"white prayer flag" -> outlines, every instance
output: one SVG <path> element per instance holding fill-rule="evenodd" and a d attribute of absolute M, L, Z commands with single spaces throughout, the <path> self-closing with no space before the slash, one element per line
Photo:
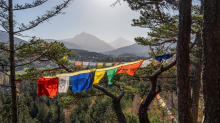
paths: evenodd
<path fill-rule="evenodd" d="M 61 93 L 66 93 L 67 92 L 69 87 L 69 83 L 70 81 L 68 76 L 60 76 L 59 79 L 58 92 Z"/>
<path fill-rule="evenodd" d="M 148 66 L 153 60 L 153 58 L 149 58 L 151 59 L 144 60 L 141 65 L 140 68 L 143 68 Z"/>

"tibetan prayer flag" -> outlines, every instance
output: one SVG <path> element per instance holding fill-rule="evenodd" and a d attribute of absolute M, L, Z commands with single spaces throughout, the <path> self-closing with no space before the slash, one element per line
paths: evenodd
<path fill-rule="evenodd" d="M 191 68 L 191 64 L 189 64 L 189 68 Z"/>
<path fill-rule="evenodd" d="M 102 68 L 104 65 L 104 63 L 102 62 L 98 62 L 97 67 L 98 68 Z"/>
<path fill-rule="evenodd" d="M 85 73 L 79 74 L 75 76 L 71 76 L 70 78 L 72 86 L 72 89 L 74 93 L 85 90 L 90 89 L 91 89 L 92 84 L 94 79 L 94 73 L 96 72 L 91 72 L 89 73 Z"/>
<path fill-rule="evenodd" d="M 166 105 L 164 102 L 160 105 L 163 107 L 167 106 Z"/>
<path fill-rule="evenodd" d="M 112 63 L 105 63 L 106 68 L 107 67 L 110 67 L 114 64 Z"/>
<path fill-rule="evenodd" d="M 165 109 L 168 111 L 169 109 L 166 105 Z"/>
<path fill-rule="evenodd" d="M 141 68 L 147 67 L 153 60 L 153 58 L 149 58 L 151 59 L 144 60 L 140 67 Z"/>
<path fill-rule="evenodd" d="M 89 62 L 83 62 L 82 64 L 83 68 L 87 68 L 89 66 Z"/>
<path fill-rule="evenodd" d="M 161 97 L 159 100 L 160 103 L 163 103 L 163 101 Z"/>
<path fill-rule="evenodd" d="M 172 115 L 172 113 L 169 109 L 167 112 L 168 115 Z"/>
<path fill-rule="evenodd" d="M 175 120 L 173 121 L 178 122 L 176 118 L 173 119 Z"/>
<path fill-rule="evenodd" d="M 55 97 L 57 95 L 58 89 L 58 77 L 54 78 L 46 78 L 40 77 L 38 80 L 37 85 L 38 83 L 37 90 L 37 95 L 38 99 L 41 95 L 51 96 Z"/>
<path fill-rule="evenodd" d="M 115 69 L 107 70 L 108 82 L 109 86 L 111 84 L 113 84 L 115 74 L 118 68 L 113 68 Z"/>
<path fill-rule="evenodd" d="M 162 61 L 162 56 L 156 56 L 155 59 L 160 62 Z"/>
<path fill-rule="evenodd" d="M 90 70 L 91 68 L 95 68 L 97 64 L 96 62 L 90 62 L 89 65 Z"/>
<path fill-rule="evenodd" d="M 154 60 L 155 64 L 153 65 L 157 65 L 161 63 L 156 60 Z"/>
<path fill-rule="evenodd" d="M 171 117 L 172 120 L 174 117 L 173 113 L 170 117 Z"/>
<path fill-rule="evenodd" d="M 156 56 L 155 59 L 160 62 L 162 61 L 162 59 L 166 60 L 172 57 L 174 55 L 172 54 L 168 54 L 164 55 Z"/>
<path fill-rule="evenodd" d="M 114 62 L 114 66 L 116 66 L 120 64 L 122 62 Z"/>
<path fill-rule="evenodd" d="M 120 67 L 118 67 L 118 69 L 116 73 L 117 74 L 121 73 L 125 73 L 126 72 L 128 74 L 133 76 L 142 63 L 144 61 L 142 60 L 134 62 L 124 64 Z"/>
<path fill-rule="evenodd" d="M 75 67 L 82 67 L 82 61 L 75 61 Z"/>
<path fill-rule="evenodd" d="M 68 76 L 60 76 L 59 79 L 58 92 L 61 93 L 66 93 L 67 92 L 69 87 L 69 83 L 70 81 Z"/>
<path fill-rule="evenodd" d="M 95 74 L 94 80 L 93 84 L 99 83 L 99 82 L 103 77 L 105 73 L 105 71 L 96 71 Z"/>
<path fill-rule="evenodd" d="M 157 94 L 157 98 L 158 100 L 161 99 L 161 98 L 159 94 Z"/>

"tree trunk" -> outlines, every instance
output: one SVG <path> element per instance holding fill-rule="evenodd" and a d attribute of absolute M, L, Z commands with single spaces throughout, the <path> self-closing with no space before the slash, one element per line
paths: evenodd
<path fill-rule="evenodd" d="M 203 34 L 202 34 L 204 50 L 203 63 L 203 77 L 202 75 L 203 83 L 203 90 L 205 106 L 205 109 L 204 116 L 205 114 L 204 123 L 220 123 L 220 98 L 219 87 L 220 81 L 219 83 L 220 71 L 220 20 L 220 0 L 204 0 L 204 7 L 203 28 Z"/>
<path fill-rule="evenodd" d="M 8 0 L 9 6 L 8 15 L 9 13 L 9 33 L 10 49 L 10 75 L 11 85 L 12 101 L 12 121 L 13 123 L 17 123 L 17 106 L 16 91 L 16 84 L 14 80 L 15 80 L 15 67 L 14 62 L 15 64 L 14 57 L 14 52 L 15 54 L 14 47 L 14 37 L 13 30 L 14 32 L 13 27 L 13 15 L 12 4 L 12 0 Z"/>
<path fill-rule="evenodd" d="M 192 107 L 191 90 L 191 86 L 189 76 L 189 44 L 190 40 L 191 24 L 191 14 L 192 0 L 182 0 L 180 1 L 179 14 L 179 32 L 177 46 L 177 76 L 178 96 L 178 115 L 179 123 L 192 123 Z"/>
<path fill-rule="evenodd" d="M 198 59 L 196 63 L 195 64 L 195 80 L 193 86 L 192 102 L 192 109 L 193 123 L 197 123 L 198 115 L 198 107 L 199 97 L 200 83 L 201 79 L 202 65 L 202 60 L 201 62 L 202 56 L 202 49 L 198 49 L 198 51 L 196 51 L 196 58 Z M 197 48 L 201 48 L 202 47 L 202 43 L 201 36 L 200 36 L 197 41 Z"/>
<path fill-rule="evenodd" d="M 113 107 L 117 116 L 118 121 L 120 122 L 118 123 L 127 123 L 124 115 L 121 109 L 120 102 L 121 101 L 117 101 L 113 100 Z"/>

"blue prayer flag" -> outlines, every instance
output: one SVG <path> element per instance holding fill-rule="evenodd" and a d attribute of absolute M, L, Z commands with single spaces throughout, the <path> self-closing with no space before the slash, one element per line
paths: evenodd
<path fill-rule="evenodd" d="M 169 109 L 166 105 L 165 109 L 168 111 Z"/>
<path fill-rule="evenodd" d="M 74 93 L 85 90 L 91 89 L 92 83 L 93 85 L 94 77 L 95 72 L 90 72 L 92 73 L 85 73 L 74 76 L 71 76 L 70 78 L 72 86 L 72 89 Z"/>
<path fill-rule="evenodd" d="M 160 62 L 162 61 L 162 59 L 166 60 L 172 57 L 174 54 L 165 54 L 167 55 L 156 56 L 155 59 Z"/>

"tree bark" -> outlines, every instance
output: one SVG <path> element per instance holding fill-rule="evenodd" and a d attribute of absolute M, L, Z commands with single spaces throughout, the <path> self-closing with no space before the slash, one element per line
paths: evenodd
<path fill-rule="evenodd" d="M 127 123 L 124 115 L 121 109 L 120 102 L 120 100 L 118 101 L 113 100 L 113 107 L 117 116 L 118 121 L 120 122 L 118 123 Z"/>
<path fill-rule="evenodd" d="M 203 83 L 203 90 L 205 105 L 205 109 L 204 116 L 205 114 L 204 123 L 220 123 L 220 94 L 219 89 L 220 79 L 219 81 L 220 73 L 220 22 L 220 0 L 204 0 L 204 7 L 203 28 L 203 34 L 202 34 L 204 50 L 203 63 L 203 77 L 202 75 Z"/>
<path fill-rule="evenodd" d="M 14 28 L 13 21 L 13 15 L 12 0 L 8 0 L 9 6 L 8 15 L 9 13 L 9 33 L 10 49 L 10 75 L 11 85 L 12 101 L 12 121 L 13 123 L 17 123 L 17 105 L 16 88 L 16 84 L 14 80 L 15 80 L 15 69 L 14 52 L 15 54 L 14 47 L 14 36 L 13 31 L 14 33 L 13 26 Z"/>
<path fill-rule="evenodd" d="M 192 103 L 192 109 L 193 123 L 197 123 L 198 115 L 198 107 L 199 97 L 200 83 L 201 79 L 202 65 L 202 49 L 198 49 L 198 51 L 196 51 L 196 58 L 199 60 L 195 62 L 195 81 L 193 85 Z M 200 35 L 197 41 L 197 48 L 202 48 L 202 40 Z M 197 32 L 200 33 L 200 32 L 201 31 Z"/>
<path fill-rule="evenodd" d="M 182 0 L 180 1 L 179 12 L 179 30 L 177 46 L 177 77 L 178 97 L 178 115 L 179 123 L 192 123 L 192 107 L 191 90 L 191 86 L 189 76 L 189 45 L 190 41 L 191 25 L 191 14 L 192 0 Z"/>

